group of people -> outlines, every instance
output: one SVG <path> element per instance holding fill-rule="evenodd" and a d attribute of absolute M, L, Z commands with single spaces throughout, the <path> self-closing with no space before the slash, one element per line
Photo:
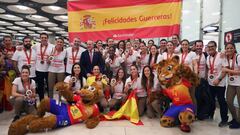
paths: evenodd
<path fill-rule="evenodd" d="M 58 82 L 64 81 L 68 84 L 75 95 L 84 85 L 88 84 L 93 80 L 99 84 L 103 90 L 103 95 L 98 104 L 102 112 L 107 112 L 110 110 L 118 110 L 126 100 L 128 95 L 132 90 L 136 90 L 138 111 L 140 116 L 146 115 L 150 118 L 161 117 L 162 113 L 159 99 L 152 100 L 151 96 L 165 89 L 158 82 L 156 64 L 163 60 L 170 59 L 174 56 L 179 56 L 181 64 L 189 66 L 199 77 L 201 81 L 199 86 L 192 88 L 190 93 L 194 104 L 198 107 L 196 115 L 199 120 L 212 119 L 216 108 L 215 103 L 216 97 L 220 107 L 221 121 L 218 126 L 221 127 L 229 125 L 229 128 L 240 128 L 240 116 L 237 112 L 234 105 L 234 99 L 237 95 L 238 105 L 240 105 L 240 57 L 237 53 L 234 43 L 226 43 L 224 52 L 217 52 L 217 43 L 214 41 L 209 41 L 204 50 L 204 45 L 202 40 L 196 40 L 190 49 L 190 42 L 186 39 L 180 40 L 177 34 L 172 35 L 172 40 L 168 41 L 165 39 L 160 39 L 160 46 L 156 45 L 153 40 L 149 40 L 146 44 L 142 39 L 124 40 L 116 41 L 112 38 L 107 39 L 105 44 L 100 40 L 96 41 L 88 40 L 86 43 L 86 48 L 82 47 L 80 38 L 74 38 L 70 47 L 64 48 L 64 41 L 61 37 L 56 39 L 55 45 L 48 42 L 48 35 L 45 33 L 40 33 L 40 43 L 33 46 L 31 43 L 31 37 L 27 36 L 23 38 L 23 48 L 16 50 L 12 43 L 12 39 L 9 35 L 4 37 L 0 53 L 0 69 L 7 72 L 4 76 L 10 76 L 8 71 L 14 70 L 17 76 L 12 83 L 12 97 L 8 100 L 13 100 L 13 104 L 15 111 L 14 121 L 18 119 L 23 111 L 30 113 L 36 113 L 35 104 L 38 96 L 40 101 L 44 98 L 45 92 L 49 97 L 54 98 L 54 85 Z M 232 116 L 232 120 L 228 123 L 228 108 Z M 0 109 L 5 109 L 2 104 Z"/>

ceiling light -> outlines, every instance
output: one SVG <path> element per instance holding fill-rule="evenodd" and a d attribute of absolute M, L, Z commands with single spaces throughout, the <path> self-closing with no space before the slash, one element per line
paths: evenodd
<path fill-rule="evenodd" d="M 24 31 L 20 31 L 18 32 L 31 34 L 36 33 L 33 31 L 25 30 Z"/>
<path fill-rule="evenodd" d="M 64 22 L 68 21 L 68 16 L 64 15 L 59 15 L 61 16 L 54 16 L 54 19 L 60 21 L 66 21 Z"/>
<path fill-rule="evenodd" d="M 16 16 L 8 14 L 7 14 L 4 16 L 11 18 L 15 18 Z"/>
<path fill-rule="evenodd" d="M 43 4 L 52 4 L 57 2 L 57 0 L 31 0 L 31 1 Z"/>
<path fill-rule="evenodd" d="M 15 24 L 23 26 L 35 26 L 35 24 L 29 22 L 23 21 L 19 22 L 15 22 Z"/>
<path fill-rule="evenodd" d="M 49 18 L 38 15 L 34 14 L 36 15 L 27 15 L 26 18 L 30 20 L 37 21 L 49 21 Z"/>
<path fill-rule="evenodd" d="M 10 30 L 1 30 L 2 32 L 9 33 L 18 33 L 16 31 Z"/>
<path fill-rule="evenodd" d="M 28 29 L 33 30 L 46 30 L 44 28 L 38 27 L 28 27 Z"/>
<path fill-rule="evenodd" d="M 39 34 L 33 33 L 35 34 L 28 34 L 31 36 L 39 37 L 41 35 Z"/>
<path fill-rule="evenodd" d="M 3 26 L 12 25 L 14 24 L 8 22 L 2 21 L 0 21 L 0 25 L 5 25 Z"/>
<path fill-rule="evenodd" d="M 50 25 L 54 23 L 48 22 L 43 22 L 48 25 Z"/>
<path fill-rule="evenodd" d="M 44 26 L 52 27 L 59 26 L 55 23 L 49 22 L 42 22 L 38 24 Z"/>
<path fill-rule="evenodd" d="M 31 17 L 39 19 L 44 18 L 42 16 L 38 15 L 32 15 Z"/>
<path fill-rule="evenodd" d="M 9 26 L 6 28 L 10 29 L 15 30 L 25 30 L 25 28 L 17 26 Z"/>
<path fill-rule="evenodd" d="M 0 13 L 5 13 L 5 10 L 1 8 L 0 9 Z"/>
<path fill-rule="evenodd" d="M 26 36 L 26 34 L 19 33 L 17 33 L 13 35 L 17 36 Z"/>
<path fill-rule="evenodd" d="M 1 2 L 8 3 L 15 3 L 19 1 L 20 0 L 1 0 Z"/>
<path fill-rule="evenodd" d="M 21 10 L 26 10 L 31 9 L 29 7 L 21 5 L 16 5 L 17 8 Z"/>
<path fill-rule="evenodd" d="M 62 16 L 58 16 L 63 19 L 68 19 L 68 16 L 60 15 Z"/>
<path fill-rule="evenodd" d="M 216 26 L 209 26 L 207 27 L 206 27 L 202 30 L 205 31 L 214 31 L 218 29 Z"/>
<path fill-rule="evenodd" d="M 2 21 L 0 21 L 0 23 L 5 24 L 8 22 Z"/>
<path fill-rule="evenodd" d="M 0 18 L 7 20 L 15 21 L 19 21 L 23 20 L 23 18 L 13 15 L 9 14 L 0 14 Z"/>
<path fill-rule="evenodd" d="M 55 6 L 48 6 L 49 8 L 56 11 L 61 9 L 61 7 Z"/>
<path fill-rule="evenodd" d="M 0 33 L 1 36 L 10 36 L 10 34 L 4 33 Z"/>
<path fill-rule="evenodd" d="M 68 32 L 64 31 L 59 31 L 55 33 L 62 34 L 66 34 Z"/>
<path fill-rule="evenodd" d="M 67 13 L 67 10 L 65 8 L 57 6 L 42 6 L 41 9 L 45 12 L 52 14 L 62 14 L 60 15 L 65 14 Z"/>
<path fill-rule="evenodd" d="M 39 33 L 43 33 L 52 34 L 54 32 L 48 31 L 36 31 Z"/>
<path fill-rule="evenodd" d="M 52 27 L 47 29 L 50 29 L 48 30 L 57 31 L 61 31 L 65 30 L 59 27 Z"/>
<path fill-rule="evenodd" d="M 68 23 L 62 23 L 62 25 L 68 27 Z"/>

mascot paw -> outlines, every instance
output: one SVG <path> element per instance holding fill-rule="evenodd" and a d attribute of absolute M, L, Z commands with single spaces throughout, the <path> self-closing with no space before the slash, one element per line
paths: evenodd
<path fill-rule="evenodd" d="M 195 116 L 192 112 L 188 111 L 183 111 L 185 112 L 181 112 L 179 115 L 179 119 L 182 124 L 186 124 L 190 125 L 195 119 Z"/>
<path fill-rule="evenodd" d="M 29 128 L 29 132 L 33 133 L 42 132 L 47 129 L 51 129 L 55 128 L 57 120 L 56 116 L 52 115 L 51 116 L 47 116 L 47 117 L 40 118 L 31 122 L 29 125 L 28 130 Z"/>
<path fill-rule="evenodd" d="M 191 130 L 190 126 L 189 125 L 181 124 L 180 127 L 181 131 L 189 133 Z"/>
<path fill-rule="evenodd" d="M 166 127 L 173 127 L 174 125 L 174 119 L 170 117 L 163 116 L 160 120 L 160 122 L 161 126 Z"/>
<path fill-rule="evenodd" d="M 93 129 L 94 128 L 99 124 L 100 120 L 98 117 L 93 117 L 95 118 L 90 118 L 85 121 L 86 127 L 90 129 Z"/>
<path fill-rule="evenodd" d="M 8 131 L 8 135 L 23 135 L 27 133 L 28 132 L 27 127 L 31 121 L 32 121 L 39 118 L 37 115 L 28 115 L 26 116 L 25 116 L 20 119 L 16 121 L 11 124 Z"/>

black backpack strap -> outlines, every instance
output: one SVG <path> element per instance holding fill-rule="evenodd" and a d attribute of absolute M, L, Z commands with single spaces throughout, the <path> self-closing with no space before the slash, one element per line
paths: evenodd
<path fill-rule="evenodd" d="M 236 63 L 238 67 L 238 58 L 239 54 L 237 54 L 236 57 Z"/>

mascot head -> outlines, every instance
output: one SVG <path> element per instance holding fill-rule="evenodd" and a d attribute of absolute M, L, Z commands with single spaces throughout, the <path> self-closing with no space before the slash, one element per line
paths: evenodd
<path fill-rule="evenodd" d="M 179 83 L 183 78 L 191 82 L 191 84 L 196 86 L 199 82 L 199 80 L 197 76 L 188 66 L 181 64 L 179 64 L 179 58 L 178 56 L 174 56 L 172 59 L 164 60 L 160 62 L 157 66 L 157 72 L 158 78 L 160 82 L 161 85 L 166 87 L 167 88 L 175 85 Z"/>
<path fill-rule="evenodd" d="M 103 95 L 103 92 L 100 86 L 95 82 L 93 83 L 89 86 L 85 86 L 81 89 L 79 93 L 82 99 L 82 101 L 84 104 L 88 104 L 89 105 L 94 104 L 99 101 L 100 97 L 104 96 Z"/>

